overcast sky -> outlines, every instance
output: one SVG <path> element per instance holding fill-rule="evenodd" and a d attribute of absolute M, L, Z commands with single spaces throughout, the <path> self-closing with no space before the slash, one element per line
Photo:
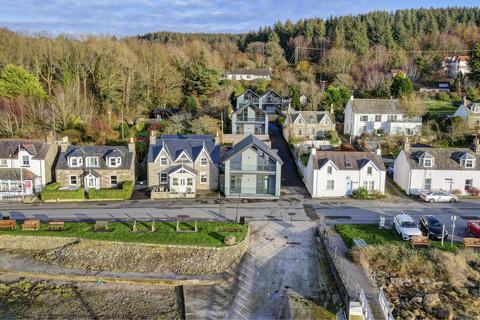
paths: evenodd
<path fill-rule="evenodd" d="M 119 0 L 74 0 L 70 1 L 50 0 L 0 0 L 0 27 L 6 27 L 12 30 L 34 33 L 45 32 L 56 35 L 61 33 L 74 34 L 105 34 L 121 36 L 141 34 L 153 31 L 223 32 L 243 32 L 257 29 L 261 26 L 271 25 L 276 21 L 290 19 L 294 21 L 306 17 L 321 17 L 326 18 L 332 15 L 356 14 L 376 10 L 392 10 L 404 8 L 460 6 L 480 6 L 480 0 L 404 0 L 400 1 L 386 0 L 268 0 Z"/>

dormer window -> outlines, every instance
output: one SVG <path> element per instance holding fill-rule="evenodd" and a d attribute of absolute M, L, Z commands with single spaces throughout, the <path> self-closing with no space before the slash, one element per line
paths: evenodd
<path fill-rule="evenodd" d="M 7 159 L 0 159 L 0 167 L 4 168 L 7 167 L 8 167 L 8 163 Z"/>
<path fill-rule="evenodd" d="M 121 158 L 119 157 L 109 157 L 108 159 L 108 163 L 109 167 L 118 167 L 121 163 Z"/>
<path fill-rule="evenodd" d="M 464 167 L 467 168 L 474 168 L 475 164 L 475 159 L 464 159 Z"/>
<path fill-rule="evenodd" d="M 423 167 L 432 167 L 433 165 L 433 159 L 431 158 L 424 158 L 423 161 Z"/>
<path fill-rule="evenodd" d="M 81 157 L 71 157 L 70 160 L 70 166 L 73 167 L 77 167 L 81 166 L 83 162 Z"/>
<path fill-rule="evenodd" d="M 98 161 L 98 157 L 86 157 L 86 166 L 89 167 L 97 167 L 99 166 Z"/>

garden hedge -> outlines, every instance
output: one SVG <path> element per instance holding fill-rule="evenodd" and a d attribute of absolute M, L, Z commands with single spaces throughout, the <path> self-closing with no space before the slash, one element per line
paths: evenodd
<path fill-rule="evenodd" d="M 48 185 L 44 188 L 40 195 L 41 201 L 58 200 L 80 200 L 84 199 L 84 189 L 80 188 L 76 190 L 58 190 L 60 187 L 60 183 L 55 182 Z"/>

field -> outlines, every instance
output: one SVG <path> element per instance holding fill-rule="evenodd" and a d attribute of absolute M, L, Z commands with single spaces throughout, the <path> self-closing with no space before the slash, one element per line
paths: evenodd
<path fill-rule="evenodd" d="M 428 99 L 425 101 L 428 107 L 428 113 L 432 115 L 443 116 L 453 115 L 457 109 L 457 107 L 454 103 L 446 101 L 436 100 L 432 99 Z"/>
<path fill-rule="evenodd" d="M 155 231 L 151 233 L 152 222 L 136 222 L 137 232 L 132 232 L 133 226 L 133 222 L 115 222 L 109 223 L 110 232 L 102 231 L 93 231 L 94 223 L 88 222 L 65 222 L 65 231 L 49 231 L 47 223 L 41 224 L 40 230 L 34 231 L 23 231 L 19 225 L 15 231 L 0 231 L 0 235 L 4 234 L 15 235 L 73 237 L 85 239 L 96 240 L 117 241 L 135 243 L 169 244 L 182 245 L 212 246 L 212 247 L 225 245 L 223 241 L 226 235 L 235 235 L 237 242 L 242 241 L 245 237 L 248 227 L 247 225 L 239 225 L 234 223 L 224 222 L 198 222 L 198 232 L 188 232 L 176 233 L 176 222 L 155 222 Z M 194 222 L 184 222 L 180 223 L 180 230 L 188 230 L 192 231 L 194 228 Z"/>

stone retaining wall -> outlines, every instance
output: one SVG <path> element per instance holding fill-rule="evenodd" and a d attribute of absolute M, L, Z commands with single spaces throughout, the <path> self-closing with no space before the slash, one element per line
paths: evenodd
<path fill-rule="evenodd" d="M 208 274 L 221 273 L 227 271 L 238 263 L 249 246 L 248 231 L 245 240 L 233 246 L 225 247 L 206 247 L 171 245 L 164 245 L 129 243 L 57 237 L 17 236 L 0 236 L 0 249 L 26 249 L 40 251 L 35 255 L 36 259 L 66 266 L 71 268 L 82 269 L 120 271 L 169 273 L 188 274 Z"/>

